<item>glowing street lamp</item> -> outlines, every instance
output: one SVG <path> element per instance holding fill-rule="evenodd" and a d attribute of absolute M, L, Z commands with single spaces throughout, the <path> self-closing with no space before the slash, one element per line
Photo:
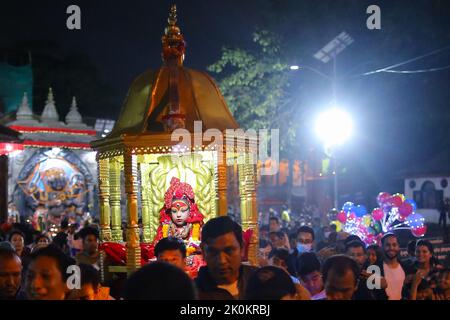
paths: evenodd
<path fill-rule="evenodd" d="M 353 131 L 353 123 L 349 114 L 342 110 L 334 107 L 317 116 L 315 127 L 316 133 L 324 145 L 325 151 L 327 153 L 334 158 L 334 207 L 338 209 L 338 193 L 337 170 L 337 158 L 335 153 L 335 149 L 347 141 L 350 137 Z"/>
<path fill-rule="evenodd" d="M 333 108 L 319 115 L 316 121 L 315 129 L 318 136 L 324 144 L 326 148 L 330 148 L 341 145 L 351 136 L 353 128 L 352 120 L 349 114 L 342 110 L 337 108 Z"/>

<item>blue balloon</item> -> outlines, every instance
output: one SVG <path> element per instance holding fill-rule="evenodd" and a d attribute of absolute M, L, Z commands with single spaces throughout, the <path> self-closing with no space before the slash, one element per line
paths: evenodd
<path fill-rule="evenodd" d="M 416 213 L 412 213 L 414 214 L 409 215 L 406 219 L 407 224 L 411 227 L 414 228 L 422 227 L 423 226 L 425 221 L 424 217 L 420 214 Z"/>
<path fill-rule="evenodd" d="M 405 201 L 409 203 L 413 208 L 413 212 L 415 212 L 417 209 L 417 205 L 415 201 L 411 199 L 406 199 Z"/>
<path fill-rule="evenodd" d="M 344 203 L 344 204 L 342 208 L 343 211 L 348 212 L 353 211 L 355 206 L 354 205 L 352 202 L 348 202 Z"/>
<path fill-rule="evenodd" d="M 358 205 L 354 210 L 357 217 L 362 217 L 367 214 L 367 210 L 365 206 L 363 205 Z"/>

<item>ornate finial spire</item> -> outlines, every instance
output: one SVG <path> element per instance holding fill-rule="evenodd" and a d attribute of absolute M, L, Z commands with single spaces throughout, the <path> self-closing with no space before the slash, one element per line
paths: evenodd
<path fill-rule="evenodd" d="M 83 127 L 87 126 L 82 122 L 82 117 L 78 110 L 75 95 L 72 100 L 71 106 L 70 110 L 66 116 L 65 120 L 67 124 L 68 125 L 74 127 Z"/>
<path fill-rule="evenodd" d="M 185 49 L 185 42 L 180 30 L 176 23 L 177 23 L 177 17 L 176 6 L 174 3 L 171 7 L 168 19 L 168 25 L 165 29 L 165 32 L 162 38 L 162 43 L 163 47 L 162 56 L 164 62 L 168 65 L 176 65 L 180 66 L 183 64 Z"/>
<path fill-rule="evenodd" d="M 32 120 L 33 118 L 33 114 L 29 106 L 27 94 L 25 91 L 23 97 L 22 102 L 17 111 L 16 116 L 17 120 Z"/>
<path fill-rule="evenodd" d="M 49 87 L 49 90 L 47 99 L 46 104 L 54 104 L 54 98 L 52 88 L 53 87 Z"/>
<path fill-rule="evenodd" d="M 24 92 L 24 96 L 23 97 L 21 106 L 26 106 L 28 109 L 29 107 L 27 93 L 28 92 Z"/>
<path fill-rule="evenodd" d="M 71 110 L 77 110 L 77 105 L 76 98 L 74 95 L 72 101 L 71 106 Z"/>
<path fill-rule="evenodd" d="M 53 93 L 51 86 L 49 89 L 47 100 L 43 112 L 41 116 L 41 121 L 46 122 L 58 122 L 59 120 L 59 116 L 56 109 Z"/>
<path fill-rule="evenodd" d="M 173 4 L 171 7 L 168 20 L 169 26 L 176 26 L 177 19 L 176 8 L 176 4 Z"/>

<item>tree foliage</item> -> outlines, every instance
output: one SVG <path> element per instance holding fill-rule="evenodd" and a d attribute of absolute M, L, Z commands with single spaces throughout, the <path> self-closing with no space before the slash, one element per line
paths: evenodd
<path fill-rule="evenodd" d="M 283 58 L 280 37 L 266 30 L 259 30 L 253 33 L 253 41 L 256 48 L 233 48 L 223 47 L 222 55 L 218 61 L 208 67 L 209 71 L 215 73 L 219 76 L 219 85 L 223 95 L 235 118 L 243 129 L 280 129 L 280 148 L 282 153 L 290 148 L 295 138 L 295 130 L 291 99 L 288 90 L 290 84 L 289 73 L 289 66 Z"/>

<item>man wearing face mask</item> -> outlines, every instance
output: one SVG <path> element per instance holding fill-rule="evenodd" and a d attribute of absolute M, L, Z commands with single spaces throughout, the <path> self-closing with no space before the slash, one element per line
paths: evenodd
<path fill-rule="evenodd" d="M 314 242 L 315 236 L 314 232 L 312 228 L 308 226 L 303 226 L 298 229 L 297 233 L 296 242 L 296 247 L 290 255 L 288 261 L 288 270 L 293 276 L 297 276 L 296 263 L 298 258 L 302 253 L 307 252 L 312 252 L 314 247 Z"/>

